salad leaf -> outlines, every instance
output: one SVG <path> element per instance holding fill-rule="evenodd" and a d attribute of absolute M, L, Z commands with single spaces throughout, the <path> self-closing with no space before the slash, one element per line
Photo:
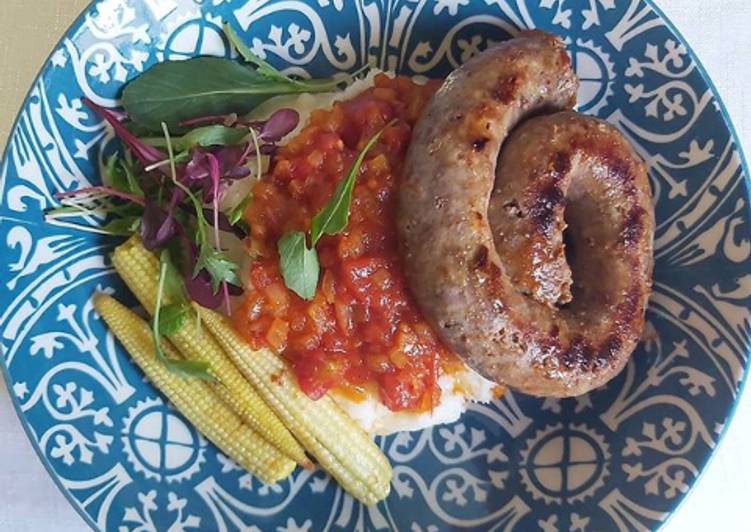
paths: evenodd
<path fill-rule="evenodd" d="M 209 381 L 214 381 L 218 380 L 208 372 L 209 364 L 203 361 L 189 360 L 172 360 L 165 356 L 160 359 L 167 369 L 171 372 L 186 378 L 196 378 Z M 164 353 L 160 348 L 158 352 Z"/>
<path fill-rule="evenodd" d="M 330 91 L 336 86 L 336 82 L 307 82 L 303 84 L 270 77 L 231 60 L 215 57 L 198 57 L 182 61 L 169 61 L 156 64 L 127 85 L 123 91 L 122 102 L 131 119 L 154 131 L 164 122 L 172 129 L 178 127 L 180 123 L 198 116 L 237 113 L 245 114 L 271 97 L 283 94 Z"/>
<path fill-rule="evenodd" d="M 111 234 L 121 236 L 129 236 L 138 231 L 141 221 L 141 216 L 127 216 L 129 217 L 116 218 L 107 223 L 102 226 L 102 230 L 109 232 Z"/>
<path fill-rule="evenodd" d="M 119 205 L 113 205 L 107 208 L 107 212 L 113 215 L 121 217 L 136 217 L 141 218 L 143 211 L 143 206 L 132 202 Z"/>
<path fill-rule="evenodd" d="M 179 331 L 185 324 L 189 314 L 190 308 L 189 304 L 183 302 L 164 306 L 161 309 L 159 317 L 159 329 L 162 335 L 170 335 Z"/>
<path fill-rule="evenodd" d="M 120 166 L 120 161 L 119 154 L 115 153 L 108 158 L 105 164 L 103 179 L 104 183 L 111 186 L 115 189 L 127 192 L 131 192 L 125 176 L 125 172 L 123 172 Z"/>
<path fill-rule="evenodd" d="M 314 297 L 318 281 L 320 267 L 315 247 L 307 248 L 305 232 L 293 231 L 285 234 L 278 242 L 278 250 L 280 258 L 280 266 L 285 285 L 302 298 L 308 300 Z"/>
<path fill-rule="evenodd" d="M 125 160 L 120 158 L 119 154 L 113 154 L 108 158 L 105 168 L 105 174 L 106 182 L 114 189 L 123 192 L 136 195 L 143 196 L 144 193 L 135 175 L 134 168 Z"/>
<path fill-rule="evenodd" d="M 223 26 L 223 30 L 230 43 L 237 51 L 244 60 L 254 65 L 259 73 L 271 79 L 294 83 L 295 81 L 287 76 L 252 52 L 249 47 L 245 44 L 231 25 L 226 22 Z"/>
<path fill-rule="evenodd" d="M 121 164 L 125 176 L 129 191 L 134 194 L 140 195 L 144 194 L 143 190 L 135 174 L 132 164 L 127 161 L 128 160 L 123 160 Z"/>
<path fill-rule="evenodd" d="M 179 253 L 179 247 L 174 240 L 168 247 L 164 249 L 160 255 L 160 262 L 165 268 L 164 294 L 175 304 L 183 304 L 187 302 L 179 270 L 173 257 Z"/>
<path fill-rule="evenodd" d="M 352 195 L 357 175 L 362 164 L 367 154 L 379 140 L 384 130 L 395 122 L 394 120 L 370 138 L 353 163 L 344 179 L 339 182 L 332 196 L 327 203 L 312 219 L 310 232 L 312 245 L 316 245 L 323 234 L 334 235 L 344 230 L 347 226 Z"/>
<path fill-rule="evenodd" d="M 196 128 L 182 136 L 178 137 L 172 139 L 173 147 L 175 151 L 182 152 L 189 150 L 197 146 L 203 147 L 237 145 L 244 144 L 248 134 L 247 130 L 216 124 Z M 166 147 L 166 142 L 164 137 L 149 137 L 140 139 L 144 142 L 155 147 Z"/>
<path fill-rule="evenodd" d="M 224 32 L 231 45 L 235 48 L 243 59 L 247 62 L 255 66 L 257 72 L 269 79 L 297 86 L 303 89 L 303 92 L 325 92 L 334 90 L 339 82 L 333 79 L 309 80 L 299 79 L 293 78 L 283 73 L 254 53 L 250 49 L 242 40 L 236 32 L 229 24 L 225 23 L 223 27 Z"/>
<path fill-rule="evenodd" d="M 196 146 L 208 147 L 213 146 L 223 146 L 244 144 L 248 133 L 239 128 L 229 127 L 222 125 L 209 125 L 211 126 L 200 127 L 191 131 L 177 140 L 177 146 L 180 151 L 189 149 Z"/>
<path fill-rule="evenodd" d="M 286 108 L 275 111 L 262 126 L 259 138 L 265 141 L 277 142 L 296 128 L 299 122 L 299 113 L 293 109 Z"/>
<path fill-rule="evenodd" d="M 217 292 L 221 283 L 224 282 L 231 284 L 239 284 L 239 280 L 237 276 L 236 271 L 238 266 L 225 255 L 225 253 L 210 246 L 204 246 L 197 260 L 195 273 L 205 268 L 211 277 L 213 292 Z"/>
<path fill-rule="evenodd" d="M 230 212 L 227 216 L 228 223 L 232 226 L 234 226 L 241 222 L 243 222 L 242 218 L 248 206 L 252 200 L 252 194 L 247 194 L 240 203 L 237 204 Z"/>
<path fill-rule="evenodd" d="M 353 163 L 344 179 L 339 182 L 330 200 L 312 219 L 310 232 L 311 248 L 307 247 L 305 232 L 297 231 L 288 232 L 277 242 L 281 272 L 286 286 L 304 299 L 310 299 L 314 297 L 320 271 L 317 253 L 315 247 L 323 233 L 333 235 L 339 233 L 347 226 L 353 190 L 358 172 L 367 154 L 379 140 L 384 130 L 396 122 L 396 118 L 370 138 Z"/>
<path fill-rule="evenodd" d="M 193 377 L 208 380 L 215 380 L 213 376 L 208 372 L 209 368 L 208 363 L 201 361 L 174 360 L 167 357 L 161 346 L 162 331 L 160 327 L 162 320 L 161 314 L 163 310 L 162 306 L 162 302 L 165 286 L 165 282 L 170 262 L 169 252 L 165 249 L 160 255 L 160 272 L 155 309 L 152 324 L 152 333 L 157 357 L 167 368 L 171 372 L 188 377 Z"/>

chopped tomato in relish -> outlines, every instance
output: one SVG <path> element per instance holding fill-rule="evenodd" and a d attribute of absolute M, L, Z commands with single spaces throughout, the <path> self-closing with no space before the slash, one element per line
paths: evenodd
<path fill-rule="evenodd" d="M 307 126 L 272 158 L 269 175 L 253 186 L 253 200 L 244 215 L 251 228 L 252 249 L 260 258 L 252 263 L 244 304 L 233 315 L 236 325 L 255 347 L 268 346 L 283 354 L 292 364 L 301 388 L 312 398 L 318 398 L 335 386 L 356 395 L 377 390 L 383 403 L 391 410 L 426 410 L 437 404 L 440 394 L 437 381 L 442 363 L 452 357 L 421 316 L 407 289 L 398 254 L 395 223 L 396 190 L 412 127 L 439 83 L 416 84 L 408 78 L 379 75 L 374 86 L 348 101 L 336 103 L 331 109 L 314 111 Z M 317 246 L 322 271 L 317 291 L 312 301 L 305 301 L 285 287 L 278 268 L 277 240 L 289 230 L 309 230 L 310 220 L 327 201 L 367 141 L 395 117 L 396 124 L 387 128 L 360 168 L 354 189 L 348 226 L 341 234 L 322 237 Z"/>

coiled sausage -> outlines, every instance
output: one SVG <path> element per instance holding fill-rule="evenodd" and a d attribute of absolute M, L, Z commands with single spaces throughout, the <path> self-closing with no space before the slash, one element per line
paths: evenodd
<path fill-rule="evenodd" d="M 623 368 L 640 337 L 651 284 L 654 217 L 645 166 L 626 140 L 612 125 L 568 111 L 573 106 L 578 83 L 560 38 L 533 30 L 487 50 L 454 71 L 429 103 L 414 130 L 399 194 L 398 226 L 403 265 L 411 289 L 422 312 L 448 346 L 461 355 L 467 364 L 488 378 L 529 394 L 559 397 L 579 395 L 605 383 Z"/>

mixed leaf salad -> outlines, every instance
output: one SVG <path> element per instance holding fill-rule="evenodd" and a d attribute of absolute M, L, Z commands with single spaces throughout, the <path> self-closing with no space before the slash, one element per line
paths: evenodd
<path fill-rule="evenodd" d="M 125 149 L 107 159 L 102 185 L 57 193 L 61 205 L 46 212 L 48 223 L 110 235 L 123 236 L 139 234 L 145 248 L 159 255 L 160 269 L 156 312 L 151 324 L 158 356 L 171 371 L 211 380 L 204 362 L 169 359 L 162 351 L 158 339 L 179 330 L 188 318 L 191 300 L 206 308 L 230 307 L 230 296 L 242 293 L 237 265 L 222 246 L 223 235 L 243 239 L 250 233 L 242 215 L 251 199 L 250 193 L 234 205 L 223 207 L 222 196 L 235 181 L 249 176 L 262 177 L 261 157 L 272 155 L 280 141 L 298 126 L 299 114 L 293 109 L 280 109 L 264 120 L 248 119 L 248 113 L 268 99 L 283 94 L 330 92 L 360 74 L 320 80 L 306 80 L 286 75 L 252 53 L 230 26 L 224 25 L 225 34 L 244 62 L 215 57 L 199 57 L 182 61 L 169 61 L 155 65 L 126 86 L 122 95 L 122 112 L 105 109 L 86 97 L 83 102 L 111 126 Z M 364 157 L 381 136 L 379 132 L 368 142 L 329 201 L 313 219 L 309 234 L 290 231 L 278 241 L 281 271 L 286 285 L 303 299 L 313 298 L 318 283 L 319 267 L 315 246 L 322 234 L 336 234 L 346 227 L 355 179 Z M 106 223 L 97 226 L 69 223 L 65 218 L 91 215 L 105 217 Z M 166 293 L 171 304 L 160 305 Z"/>

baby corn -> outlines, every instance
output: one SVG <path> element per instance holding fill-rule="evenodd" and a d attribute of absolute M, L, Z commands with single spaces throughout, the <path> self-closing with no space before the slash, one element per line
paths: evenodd
<path fill-rule="evenodd" d="M 205 324 L 230 357 L 297 438 L 346 491 L 365 504 L 375 504 L 389 494 L 392 471 L 389 462 L 381 451 L 356 422 L 326 396 L 314 402 L 302 392 L 282 359 L 268 349 L 253 350 L 239 335 L 225 318 L 217 313 L 195 305 Z"/>
<path fill-rule="evenodd" d="M 185 359 L 208 362 L 210 372 L 219 381 L 211 384 L 216 393 L 253 429 L 259 433 L 282 452 L 304 467 L 312 466 L 304 450 L 277 416 L 260 396 L 254 388 L 238 370 L 209 332 L 201 328 L 189 318 L 182 327 L 168 337 Z M 139 237 L 135 236 L 115 249 L 112 260 L 116 270 L 143 306 L 153 316 L 157 298 L 159 271 L 158 259 L 144 247 Z M 172 303 L 167 297 L 162 304 Z"/>
<path fill-rule="evenodd" d="M 109 327 L 151 381 L 197 429 L 235 461 L 265 482 L 274 483 L 286 478 L 294 469 L 295 463 L 280 452 L 263 438 L 242 422 L 241 418 L 222 401 L 205 381 L 179 376 L 171 372 L 157 359 L 153 338 L 149 326 L 134 313 L 107 295 L 97 294 L 94 300 L 95 309 L 102 316 Z M 162 341 L 162 348 L 169 357 L 176 359 L 180 356 L 167 341 Z"/>

